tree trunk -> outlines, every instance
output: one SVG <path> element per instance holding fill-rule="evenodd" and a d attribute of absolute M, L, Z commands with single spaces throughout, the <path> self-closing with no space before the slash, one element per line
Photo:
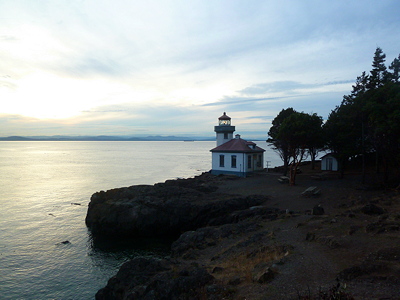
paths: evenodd
<path fill-rule="evenodd" d="M 311 157 L 311 169 L 314 170 L 315 168 L 315 163 L 316 155 L 317 157 L 316 151 L 310 150 L 309 153 Z"/>
<path fill-rule="evenodd" d="M 364 126 L 364 122 L 363 120 L 362 122 L 362 184 L 365 184 L 366 175 L 365 164 L 365 133 Z M 362 116 L 362 121 L 363 119 L 363 117 Z"/>
<path fill-rule="evenodd" d="M 300 161 L 296 163 L 294 162 L 292 163 L 290 167 L 290 171 L 289 182 L 290 186 L 294 186 L 295 184 L 296 177 L 297 171 L 297 169 L 300 163 Z"/>
<path fill-rule="evenodd" d="M 384 157 L 383 155 L 382 160 L 384 171 L 384 185 L 387 186 L 389 182 L 389 168 L 385 155 Z"/>
<path fill-rule="evenodd" d="M 284 163 L 283 176 L 287 176 L 289 165 L 288 166 L 288 161 L 285 159 L 284 158 Z"/>
<path fill-rule="evenodd" d="M 378 174 L 380 173 L 380 169 L 379 156 L 378 149 L 376 149 L 375 158 L 375 165 L 376 173 Z"/>
<path fill-rule="evenodd" d="M 344 178 L 345 161 L 344 159 L 340 159 L 339 161 L 338 159 L 339 165 L 340 174 L 339 178 L 342 179 Z"/>
<path fill-rule="evenodd" d="M 294 166 L 294 165 L 293 163 L 290 167 L 289 180 L 289 184 L 290 186 L 294 186 L 295 184 L 295 178 L 296 174 Z"/>

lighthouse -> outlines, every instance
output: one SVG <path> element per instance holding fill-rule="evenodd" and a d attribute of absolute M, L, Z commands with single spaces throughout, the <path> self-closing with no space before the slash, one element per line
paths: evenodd
<path fill-rule="evenodd" d="M 265 150 L 259 147 L 253 142 L 242 139 L 238 133 L 233 138 L 233 134 L 236 127 L 231 125 L 231 118 L 224 112 L 222 116 L 218 118 L 218 126 L 213 127 L 216 134 L 216 147 L 210 150 L 212 153 L 212 166 L 211 173 L 215 175 L 224 174 L 229 174 L 244 177 L 251 173 L 264 170 L 263 169 L 264 154 Z"/>
<path fill-rule="evenodd" d="M 235 130 L 235 126 L 231 126 L 231 118 L 225 114 L 227 113 L 225 111 L 222 116 L 218 118 L 218 126 L 214 126 L 214 130 L 216 133 L 216 142 L 217 147 L 227 142 L 232 139 L 233 139 L 233 133 Z"/>

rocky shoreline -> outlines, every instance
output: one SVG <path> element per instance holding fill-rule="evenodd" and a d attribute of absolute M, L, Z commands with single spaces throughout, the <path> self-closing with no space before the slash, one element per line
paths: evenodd
<path fill-rule="evenodd" d="M 171 255 L 163 259 L 151 257 L 138 257 L 122 265 L 119 271 L 96 295 L 96 299 L 340 299 L 380 299 L 400 299 L 400 248 L 399 239 L 400 217 L 400 202 L 397 192 L 379 191 L 369 192 L 352 182 L 335 179 L 318 183 L 323 193 L 317 198 L 301 198 L 301 190 L 316 182 L 311 180 L 312 174 L 301 174 L 297 187 L 290 187 L 278 183 L 279 173 L 260 174 L 251 178 L 239 178 L 228 176 L 214 176 L 206 173 L 194 178 L 171 180 L 151 186 L 135 186 L 96 193 L 92 196 L 86 219 L 86 224 L 94 236 L 126 238 L 164 236 L 177 237 L 171 246 Z"/>
<path fill-rule="evenodd" d="M 104 191 L 92 195 L 85 222 L 93 235 L 129 237 L 147 237 L 178 236 L 185 231 L 194 230 L 205 226 L 220 225 L 234 222 L 248 215 L 265 213 L 266 208 L 261 205 L 267 201 L 269 197 L 258 195 L 244 196 L 218 193 L 217 177 L 206 173 L 195 178 L 171 180 L 153 185 L 141 185 Z M 220 180 L 225 176 L 220 176 Z"/>

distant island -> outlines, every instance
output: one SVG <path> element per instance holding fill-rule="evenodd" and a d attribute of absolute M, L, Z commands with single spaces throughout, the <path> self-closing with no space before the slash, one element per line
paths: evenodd
<path fill-rule="evenodd" d="M 167 136 L 160 136 L 160 135 L 137 137 L 139 136 L 110 136 L 106 135 L 92 136 L 72 136 L 57 135 L 53 136 L 16 136 L 0 137 L 0 141 L 214 141 L 216 137 L 199 137 Z"/>
<path fill-rule="evenodd" d="M 141 136 L 113 136 L 109 135 L 87 136 L 79 136 L 57 135 L 51 136 L 16 136 L 0 137 L 0 141 L 183 141 L 187 142 L 202 141 L 215 141 L 215 137 L 199 136 L 163 136 L 159 135 Z M 261 140 L 259 139 L 251 139 L 254 141 Z"/>

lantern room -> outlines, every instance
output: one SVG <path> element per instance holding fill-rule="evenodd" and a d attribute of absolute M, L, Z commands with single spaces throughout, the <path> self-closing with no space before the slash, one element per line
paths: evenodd
<path fill-rule="evenodd" d="M 217 146 L 227 142 L 233 138 L 233 133 L 235 130 L 235 126 L 231 126 L 231 118 L 224 112 L 222 116 L 218 118 L 218 123 L 219 125 L 214 127 L 214 131 L 216 132 L 216 136 Z"/>
<path fill-rule="evenodd" d="M 225 111 L 222 116 L 218 118 L 219 122 L 219 125 L 222 126 L 230 126 L 231 124 L 231 118 L 225 114 L 227 113 Z"/>

